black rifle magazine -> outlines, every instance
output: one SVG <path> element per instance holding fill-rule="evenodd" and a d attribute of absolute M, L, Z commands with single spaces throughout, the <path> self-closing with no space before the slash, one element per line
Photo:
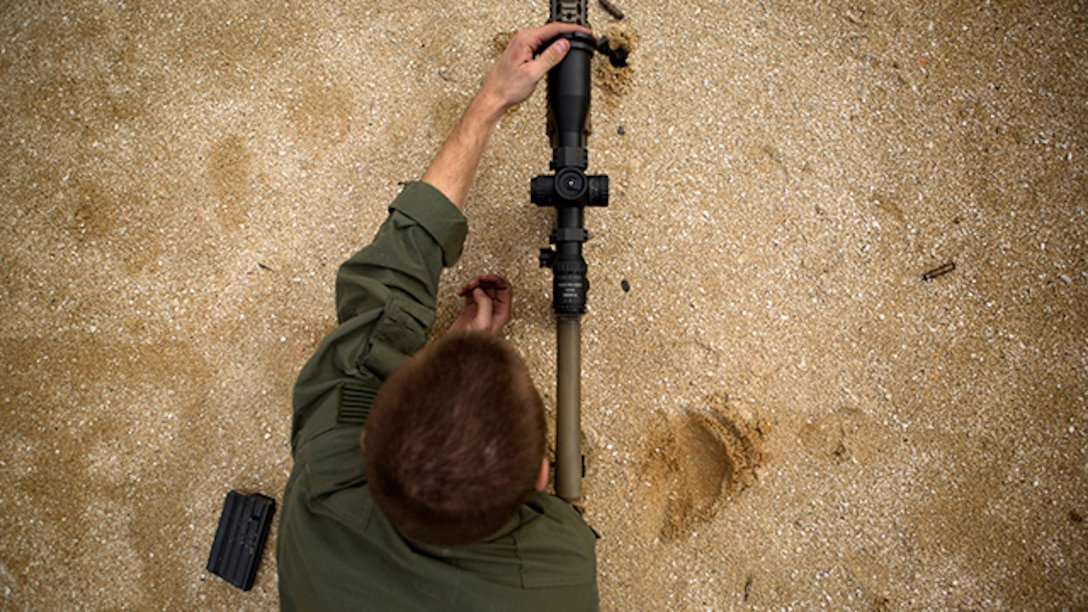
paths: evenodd
<path fill-rule="evenodd" d="M 273 517 L 275 502 L 271 498 L 258 494 L 246 494 L 232 491 L 227 494 L 206 569 L 246 592 L 252 588 Z"/>

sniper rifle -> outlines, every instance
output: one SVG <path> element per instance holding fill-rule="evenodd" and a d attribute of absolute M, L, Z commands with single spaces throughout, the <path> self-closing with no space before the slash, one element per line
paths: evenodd
<path fill-rule="evenodd" d="M 581 497 L 581 480 L 585 472 L 581 443 L 580 411 L 581 343 L 580 316 L 586 312 L 586 298 L 589 287 L 582 247 L 591 237 L 584 227 L 584 208 L 608 205 L 608 175 L 587 175 L 591 68 L 591 61 L 599 43 L 592 35 L 577 32 L 560 35 L 570 41 L 570 51 L 560 64 L 549 72 L 547 85 L 548 109 L 547 129 L 552 149 L 551 174 L 538 176 L 531 180 L 531 203 L 556 208 L 557 225 L 550 237 L 551 247 L 540 249 L 540 265 L 553 270 L 553 296 L 552 307 L 557 322 L 556 495 L 572 503 Z M 573 23 L 588 27 L 586 0 L 551 0 L 549 22 Z"/>

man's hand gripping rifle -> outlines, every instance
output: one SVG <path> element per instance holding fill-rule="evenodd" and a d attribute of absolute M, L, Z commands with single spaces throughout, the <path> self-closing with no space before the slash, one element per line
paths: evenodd
<path fill-rule="evenodd" d="M 531 201 L 536 205 L 554 207 L 557 212 L 557 227 L 549 239 L 553 247 L 541 249 L 540 264 L 553 270 L 553 307 L 557 323 L 557 367 L 556 492 L 559 497 L 572 502 L 580 498 L 584 464 L 581 452 L 580 405 L 580 316 L 586 312 L 586 296 L 590 285 L 586 277 L 587 266 L 582 253 L 582 244 L 591 238 L 584 226 L 584 209 L 588 206 L 608 206 L 608 177 L 604 175 L 587 175 L 588 155 L 586 147 L 589 125 L 591 61 L 598 42 L 593 36 L 579 32 L 561 35 L 572 43 L 570 52 L 548 75 L 548 131 L 553 151 L 551 167 L 555 174 L 536 176 L 531 183 Z M 550 22 L 572 23 L 588 27 L 586 15 L 586 0 L 551 0 Z"/>

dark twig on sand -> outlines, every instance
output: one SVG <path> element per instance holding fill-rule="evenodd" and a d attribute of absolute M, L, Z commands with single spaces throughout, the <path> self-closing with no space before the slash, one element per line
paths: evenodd
<path fill-rule="evenodd" d="M 614 4 L 609 0 L 599 0 L 602 7 L 614 17 L 618 20 L 624 19 L 624 13 Z"/>
<path fill-rule="evenodd" d="M 944 264 L 927 272 L 922 275 L 922 280 L 927 281 L 932 280 L 949 273 L 956 269 L 955 263 L 950 261 L 950 262 Z"/>

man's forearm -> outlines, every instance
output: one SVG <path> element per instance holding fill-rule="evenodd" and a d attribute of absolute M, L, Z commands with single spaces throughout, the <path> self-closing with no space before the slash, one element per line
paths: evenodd
<path fill-rule="evenodd" d="M 569 41 L 556 37 L 565 33 L 577 32 L 592 33 L 587 29 L 577 25 L 554 22 L 539 28 L 519 31 L 511 40 L 503 54 L 488 74 L 481 88 L 421 179 L 436 188 L 454 203 L 459 209 L 463 208 L 468 192 L 489 138 L 506 110 L 528 98 L 541 78 L 564 58 L 570 47 Z M 556 39 L 537 56 L 536 52 L 552 39 Z"/>
<path fill-rule="evenodd" d="M 480 91 L 472 101 L 421 179 L 436 188 L 460 209 L 464 206 L 468 192 L 489 139 L 506 108 L 485 91 Z"/>

